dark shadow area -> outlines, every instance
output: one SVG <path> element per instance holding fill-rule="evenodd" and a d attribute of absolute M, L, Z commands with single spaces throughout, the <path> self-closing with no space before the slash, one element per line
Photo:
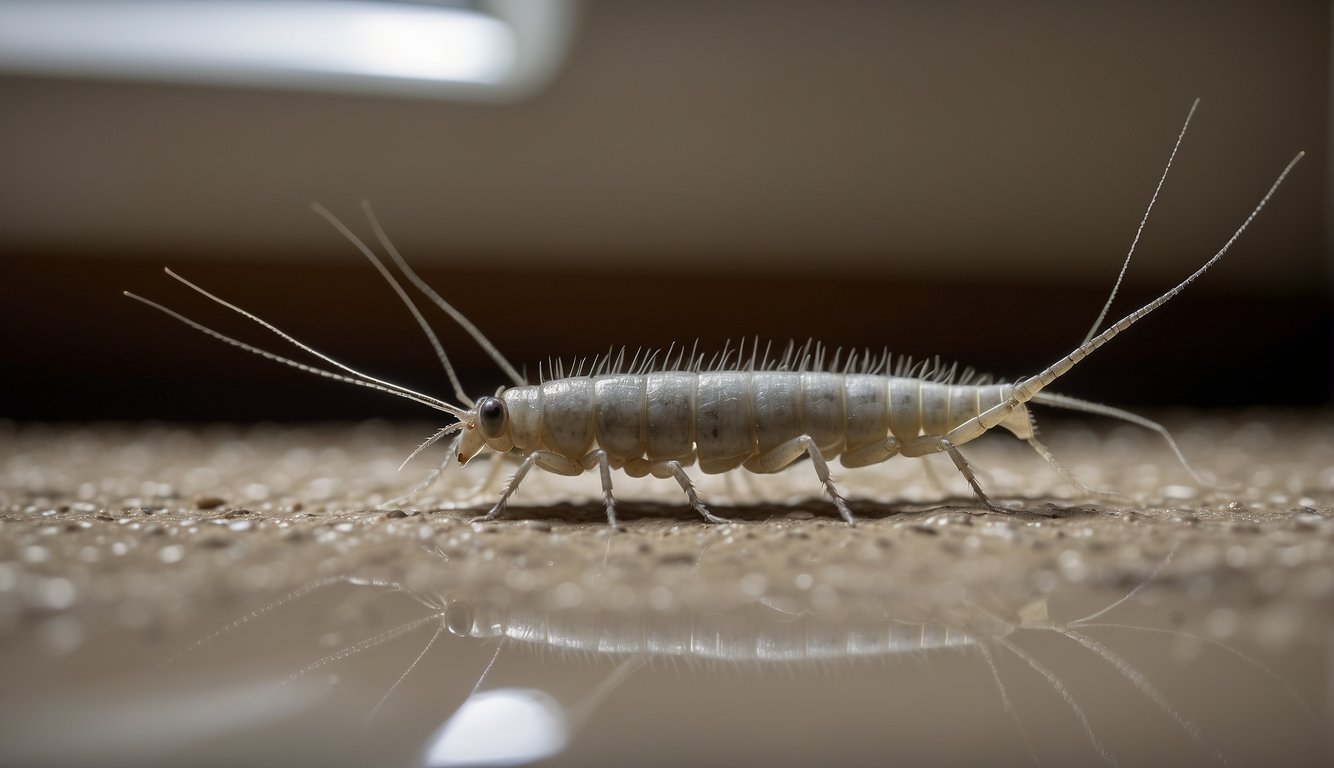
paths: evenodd
<path fill-rule="evenodd" d="M 430 418 L 430 411 L 385 395 L 322 380 L 227 347 L 121 295 L 124 289 L 152 298 L 207 324 L 273 351 L 310 360 L 281 340 L 189 291 L 160 273 L 166 265 L 355 368 L 452 400 L 447 382 L 414 321 L 367 264 L 354 262 L 339 266 L 176 263 L 171 259 L 109 259 L 9 256 L 3 268 L 10 295 L 0 310 L 0 339 L 10 374 L 0 384 L 0 416 L 38 420 L 155 419 L 182 421 L 304 421 Z M 601 272 L 594 274 L 422 270 L 423 275 L 487 333 L 506 356 L 535 379 L 539 362 L 604 354 L 609 346 L 652 349 L 695 342 L 709 353 L 742 339 L 772 340 L 777 349 L 793 339 L 921 358 L 935 356 L 1005 378 L 1034 373 L 1074 347 L 1096 315 L 1108 288 L 1040 283 L 1000 285 L 834 277 L 800 279 Z M 1318 285 L 1305 295 L 1236 295 L 1211 289 L 1207 278 L 1086 360 L 1061 381 L 1060 392 L 1123 406 L 1241 407 L 1257 404 L 1311 406 L 1328 402 L 1331 391 L 1331 301 Z M 428 312 L 474 398 L 504 382 L 492 362 L 439 312 Z M 1125 288 L 1111 316 L 1116 317 L 1157 294 Z"/>

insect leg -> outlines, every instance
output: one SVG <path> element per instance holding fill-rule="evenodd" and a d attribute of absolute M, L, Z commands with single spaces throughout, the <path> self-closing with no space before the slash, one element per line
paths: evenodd
<path fill-rule="evenodd" d="M 972 489 L 978 500 L 992 512 L 1007 513 L 1011 511 L 995 504 L 981 487 L 971 466 L 951 441 L 938 435 L 928 435 L 918 437 L 906 442 L 902 447 L 903 456 L 922 457 L 930 454 L 944 452 L 949 456 Z"/>
<path fill-rule="evenodd" d="M 462 439 L 461 433 L 451 441 L 443 461 L 439 464 L 422 480 L 406 493 L 377 505 L 382 509 L 395 507 L 413 502 L 427 490 L 441 475 L 446 470 L 457 454 L 458 447 Z M 444 435 L 445 431 L 441 430 L 426 441 L 400 465 L 400 469 L 423 449 L 432 444 Z"/>
<path fill-rule="evenodd" d="M 582 474 L 584 468 L 581 464 L 557 453 L 546 451 L 535 451 L 524 456 L 518 468 L 502 490 L 499 498 L 488 514 L 474 519 L 481 520 L 493 520 L 502 514 L 508 506 L 508 502 L 520 483 L 534 465 L 553 473 L 568 476 L 576 476 Z"/>
<path fill-rule="evenodd" d="M 595 449 L 585 456 L 583 463 L 585 469 L 591 469 L 596 465 L 599 469 L 602 486 L 604 503 L 609 525 L 616 526 L 615 503 L 613 495 L 609 461 L 605 450 Z"/>
<path fill-rule="evenodd" d="M 693 483 L 685 471 L 681 463 L 675 459 L 651 463 L 649 468 L 653 476 L 661 478 L 675 478 L 688 498 L 690 506 L 707 520 L 713 523 L 726 523 L 731 521 L 713 514 L 700 500 Z"/>
<path fill-rule="evenodd" d="M 487 473 L 462 493 L 456 493 L 442 506 L 449 509 L 457 508 L 461 505 L 469 505 L 495 484 L 496 478 L 500 476 L 500 467 L 503 467 L 506 453 L 492 453 L 491 460 L 487 465 Z M 427 477 L 402 496 L 387 501 L 379 507 L 393 507 L 400 504 L 410 504 L 435 483 L 458 454 L 461 437 L 450 444 L 450 449 L 444 458 Z"/>
<path fill-rule="evenodd" d="M 524 457 L 515 473 L 506 483 L 496 503 L 486 515 L 479 517 L 474 520 L 491 520 L 500 516 L 506 509 L 510 497 L 517 488 L 519 484 L 537 461 L 537 453 L 530 453 Z"/>
<path fill-rule="evenodd" d="M 842 518 L 849 524 L 855 524 L 855 520 L 844 498 L 839 492 L 833 482 L 826 460 L 813 439 L 808 435 L 801 435 L 776 446 L 747 463 L 747 468 L 753 471 L 768 472 L 775 472 L 791 464 L 803 454 L 809 455 L 818 479 L 833 502 Z"/>

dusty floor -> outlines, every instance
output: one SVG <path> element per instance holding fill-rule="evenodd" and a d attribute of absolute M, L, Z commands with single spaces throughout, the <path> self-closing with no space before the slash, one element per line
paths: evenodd
<path fill-rule="evenodd" d="M 1255 413 L 1167 416 L 1187 456 L 1226 490 L 1199 490 L 1154 435 L 1132 428 L 1050 424 L 1043 437 L 1070 469 L 1090 486 L 1127 493 L 1126 499 L 1083 500 L 1024 446 L 998 437 L 968 447 L 987 487 L 1016 514 L 980 514 L 948 462 L 897 461 L 840 475 L 861 523 L 849 528 L 822 499 L 807 464 L 774 478 L 703 478 L 701 492 L 731 524 L 707 525 L 689 512 L 675 483 L 616 478 L 622 524 L 613 531 L 603 517 L 595 478 L 561 479 L 538 474 L 523 486 L 509 520 L 469 523 L 496 491 L 458 501 L 485 473 L 471 468 L 408 508 L 376 509 L 425 475 L 430 459 L 396 470 L 430 428 L 377 424 L 317 426 L 0 426 L 0 764 L 372 764 L 451 763 L 425 752 L 440 724 L 495 694 L 526 691 L 532 718 L 504 709 L 502 737 L 486 737 L 488 716 L 456 717 L 445 751 L 462 761 L 461 730 L 521 753 L 526 739 L 554 733 L 545 751 L 561 764 L 721 764 L 741 757 L 757 764 L 1053 764 L 1330 764 L 1334 739 L 1334 414 Z M 503 634 L 509 634 L 477 696 L 469 696 Z M 1080 621 L 1129 595 L 1108 613 Z"/>

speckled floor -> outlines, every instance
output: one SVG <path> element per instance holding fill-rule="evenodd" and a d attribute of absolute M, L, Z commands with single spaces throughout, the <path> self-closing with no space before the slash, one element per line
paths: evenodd
<path fill-rule="evenodd" d="M 472 754 L 456 740 L 466 710 L 489 692 L 541 690 L 563 741 L 547 752 L 559 764 L 885 764 L 1095 764 L 1328 764 L 1334 753 L 1334 414 L 1250 413 L 1166 416 L 1188 457 L 1226 490 L 1199 490 L 1154 435 L 1131 428 L 1052 423 L 1043 436 L 1066 465 L 1089 486 L 1120 491 L 1126 498 L 1082 499 L 1023 445 L 1000 437 L 968 446 L 986 487 L 1015 514 L 982 514 L 948 462 L 897 461 L 839 475 L 861 522 L 849 528 L 821 498 L 807 464 L 775 477 L 701 478 L 701 493 L 733 524 L 709 525 L 691 514 L 674 482 L 615 478 L 622 525 L 607 527 L 595 477 L 566 479 L 535 473 L 520 491 L 508 520 L 468 522 L 494 498 L 494 486 L 468 496 L 485 471 L 473 466 L 406 508 L 376 509 L 425 475 L 430 459 L 396 469 L 430 428 L 379 424 L 313 426 L 0 426 L 0 764 L 449 764 L 426 754 L 435 729 L 454 715 L 453 757 Z M 502 735 L 481 742 L 521 746 L 522 717 L 512 715 Z M 502 636 L 508 636 L 477 696 L 468 697 Z"/>

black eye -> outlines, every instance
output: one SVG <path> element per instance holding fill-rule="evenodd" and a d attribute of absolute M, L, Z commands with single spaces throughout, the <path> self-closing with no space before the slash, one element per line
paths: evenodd
<path fill-rule="evenodd" d="M 456 636 L 469 636 L 473 627 L 473 613 L 469 603 L 461 599 L 453 599 L 449 601 L 445 613 L 444 622 L 449 632 Z"/>
<path fill-rule="evenodd" d="M 485 397 L 478 404 L 478 425 L 483 435 L 489 438 L 499 437 L 504 431 L 506 419 L 506 411 L 504 403 L 499 398 L 491 397 Z"/>

